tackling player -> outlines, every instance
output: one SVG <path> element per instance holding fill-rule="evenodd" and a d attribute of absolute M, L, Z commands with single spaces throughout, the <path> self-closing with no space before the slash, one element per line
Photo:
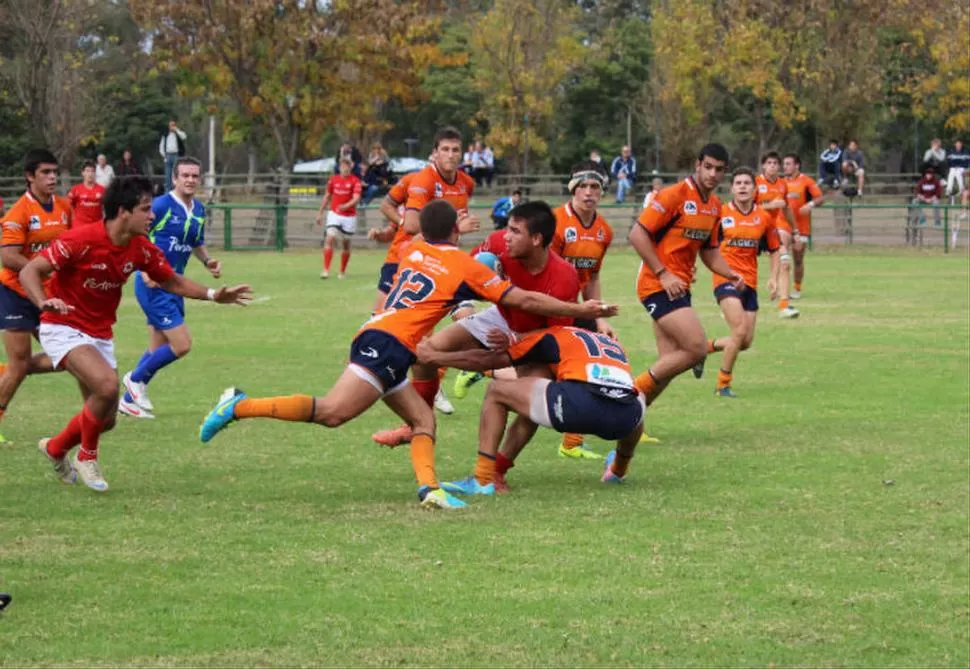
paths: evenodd
<path fill-rule="evenodd" d="M 99 436 L 113 427 L 119 398 L 112 327 L 116 320 L 123 287 L 133 272 L 143 271 L 168 292 L 200 300 L 206 299 L 225 304 L 247 302 L 251 293 L 248 286 L 212 289 L 193 282 L 174 272 L 161 250 L 146 238 L 152 222 L 152 183 L 147 177 L 118 177 L 107 189 L 104 200 L 105 225 L 90 225 L 66 231 L 21 270 L 20 278 L 30 299 L 41 311 L 40 342 L 55 367 L 65 369 L 79 381 L 84 402 L 83 408 L 58 435 L 40 440 L 39 449 L 51 462 L 58 479 L 72 485 L 79 475 L 84 484 L 95 491 L 103 492 L 109 489 L 98 463 Z M 66 455 L 78 444 L 80 448 L 72 463 Z"/>
<path fill-rule="evenodd" d="M 611 483 L 622 482 L 641 434 L 646 407 L 643 398 L 633 385 L 632 371 L 625 352 L 618 342 L 605 335 L 574 327 L 557 326 L 534 332 L 511 344 L 507 350 L 473 350 L 446 352 L 435 349 L 431 342 L 422 342 L 417 349 L 418 358 L 423 362 L 481 371 L 513 365 L 534 364 L 542 365 L 547 376 L 552 368 L 554 379 L 531 377 L 493 381 L 487 392 L 480 417 L 479 448 L 474 474 L 460 481 L 443 484 L 444 489 L 454 493 L 490 495 L 496 493 L 496 457 L 510 409 L 532 429 L 525 439 L 526 444 L 539 424 L 562 433 L 592 434 L 607 440 L 618 440 L 617 449 L 608 456 L 602 480 Z"/>
<path fill-rule="evenodd" d="M 771 277 L 767 283 L 771 299 L 776 298 L 779 272 L 779 242 L 773 215 L 754 202 L 755 173 L 747 167 L 736 169 L 732 177 L 733 200 L 721 208 L 721 254 L 729 267 L 743 277 L 744 286 L 738 289 L 730 278 L 714 274 L 712 278 L 715 298 L 731 330 L 731 336 L 712 339 L 709 343 L 709 352 L 723 351 L 724 355 L 718 377 L 715 394 L 721 397 L 736 398 L 731 386 L 734 364 L 740 351 L 747 350 L 754 338 L 758 306 L 758 253 L 763 243 L 771 255 Z"/>
<path fill-rule="evenodd" d="M 351 173 L 353 163 L 349 157 L 341 157 L 339 164 L 339 174 L 331 176 L 327 183 L 326 193 L 320 204 L 320 208 L 316 217 L 316 225 L 323 224 L 323 215 L 330 203 L 330 209 L 327 213 L 325 246 L 323 253 L 323 270 L 320 276 L 324 279 L 329 278 L 329 269 L 332 261 L 337 234 L 342 234 L 342 249 L 339 278 L 344 279 L 351 252 L 351 240 L 356 231 L 357 213 L 356 207 L 362 196 L 362 185 L 360 179 Z"/>
<path fill-rule="evenodd" d="M 638 298 L 652 318 L 659 357 L 650 368 L 636 379 L 636 386 L 644 394 L 648 407 L 676 376 L 693 367 L 697 377 L 708 351 L 708 345 L 701 322 L 691 305 L 690 287 L 697 255 L 712 272 L 729 278 L 739 290 L 743 287 L 743 278 L 727 265 L 719 250 L 719 223 L 721 204 L 714 192 L 725 172 L 729 157 L 726 149 L 721 144 L 708 144 L 699 152 L 694 175 L 677 184 L 662 190 L 640 216 L 630 235 L 630 241 L 642 259 L 637 284 Z"/>
<path fill-rule="evenodd" d="M 149 346 L 134 369 L 123 376 L 125 392 L 118 405 L 119 412 L 137 418 L 154 418 L 152 404 L 147 394 L 147 386 L 159 371 L 190 353 L 193 340 L 184 319 L 184 301 L 182 296 L 165 290 L 149 277 L 140 273 L 135 278 L 135 296 L 146 317 L 149 334 Z M 190 258 L 195 255 L 215 279 L 221 276 L 221 263 L 209 255 L 205 245 L 204 229 L 206 217 L 205 205 L 193 197 L 199 184 L 202 164 L 194 158 L 184 157 L 177 160 L 173 174 L 174 190 L 153 200 L 152 207 L 154 223 L 147 238 L 163 252 L 168 263 L 178 275 L 183 275 Z"/>
<path fill-rule="evenodd" d="M 790 293 L 791 299 L 800 299 L 805 270 L 804 261 L 808 242 L 811 236 L 811 211 L 823 203 L 824 195 L 813 178 L 800 172 L 801 160 L 797 154 L 791 153 L 784 157 L 783 167 L 788 191 L 787 198 L 795 219 L 796 227 L 793 245 L 794 271 L 794 288 Z"/>
<path fill-rule="evenodd" d="M 459 508 L 465 504 L 440 489 L 434 468 L 435 424 L 430 397 L 423 397 L 408 380 L 408 369 L 414 364 L 416 346 L 457 303 L 466 298 L 477 298 L 552 316 L 593 317 L 612 315 L 616 309 L 593 300 L 582 305 L 563 303 L 548 296 L 515 288 L 455 246 L 459 236 L 457 210 L 446 201 L 434 201 L 423 208 L 419 218 L 423 240 L 414 241 L 400 264 L 399 271 L 384 310 L 365 323 L 352 342 L 348 366 L 325 397 L 301 395 L 255 399 L 235 388 L 228 389 L 200 427 L 200 438 L 205 443 L 235 420 L 261 417 L 293 422 L 313 422 L 333 429 L 353 419 L 381 400 L 412 427 L 411 456 L 422 507 Z"/>
<path fill-rule="evenodd" d="M 83 163 L 82 172 L 82 182 L 72 187 L 68 194 L 73 213 L 72 220 L 72 226 L 78 226 L 97 223 L 104 223 L 102 205 L 105 187 L 95 182 L 95 165 L 93 161 L 88 160 Z"/>
<path fill-rule="evenodd" d="M 786 319 L 797 318 L 801 312 L 790 306 L 790 260 L 795 223 L 791 209 L 787 203 L 788 188 L 786 179 L 780 178 L 781 158 L 778 153 L 773 151 L 765 154 L 761 159 L 762 173 L 757 176 L 755 202 L 772 215 L 781 246 L 780 264 L 781 268 L 777 289 L 780 296 L 778 308 L 780 317 Z"/>
<path fill-rule="evenodd" d="M 44 249 L 60 234 L 68 230 L 71 224 L 71 210 L 69 201 L 54 194 L 57 178 L 58 167 L 56 158 L 50 151 L 34 149 L 26 155 L 24 168 L 27 190 L 13 205 L 1 220 L 0 255 L 0 323 L 7 360 L 0 368 L 0 420 L 26 375 L 53 372 L 50 359 L 43 352 L 32 356 L 32 338 L 36 338 L 40 322 L 40 312 L 29 299 L 19 279 L 19 271 L 35 256 Z M 0 434 L 0 444 L 8 441 Z"/>

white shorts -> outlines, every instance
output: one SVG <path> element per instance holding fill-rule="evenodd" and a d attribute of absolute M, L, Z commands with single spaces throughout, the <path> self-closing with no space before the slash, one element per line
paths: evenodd
<path fill-rule="evenodd" d="M 57 324 L 42 323 L 39 330 L 39 337 L 41 345 L 45 352 L 50 358 L 54 367 L 58 368 L 69 352 L 81 346 L 90 345 L 97 349 L 112 369 L 117 369 L 113 340 L 96 338 L 69 326 Z"/>
<path fill-rule="evenodd" d="M 488 333 L 494 329 L 498 329 L 508 335 L 515 335 L 497 307 L 494 305 L 484 310 L 476 313 L 456 322 L 465 328 L 479 343 L 488 347 Z"/>
<path fill-rule="evenodd" d="M 326 227 L 327 235 L 334 234 L 336 230 L 346 235 L 351 236 L 356 233 L 356 216 L 344 216 L 329 210 L 327 216 Z"/>

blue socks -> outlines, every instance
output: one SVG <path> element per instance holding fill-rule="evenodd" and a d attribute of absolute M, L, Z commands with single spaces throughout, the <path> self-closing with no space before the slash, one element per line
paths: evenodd
<path fill-rule="evenodd" d="M 131 376 L 131 380 L 138 383 L 149 383 L 155 374 L 166 366 L 177 360 L 178 356 L 174 353 L 170 345 L 166 344 L 157 349 L 153 352 L 146 351 L 143 355 Z"/>

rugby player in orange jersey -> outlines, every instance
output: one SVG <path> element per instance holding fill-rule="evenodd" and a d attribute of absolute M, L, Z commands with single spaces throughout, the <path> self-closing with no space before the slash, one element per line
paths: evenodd
<path fill-rule="evenodd" d="M 794 288 L 790 293 L 791 299 L 799 299 L 801 295 L 801 287 L 804 279 L 805 267 L 804 263 L 807 244 L 811 236 L 811 211 L 823 203 L 824 195 L 813 178 L 800 172 L 801 160 L 797 154 L 791 153 L 784 157 L 783 166 L 788 192 L 788 202 L 794 216 L 796 227 L 793 245 L 794 273 Z"/>
<path fill-rule="evenodd" d="M 781 158 L 777 152 L 768 152 L 761 159 L 762 173 L 757 176 L 755 202 L 772 214 L 781 246 L 780 262 L 781 266 L 777 288 L 780 298 L 778 307 L 780 317 L 787 319 L 796 318 L 800 315 L 798 310 L 790 306 L 790 260 L 795 223 L 792 212 L 787 201 L 788 189 L 786 180 L 780 176 Z"/>
<path fill-rule="evenodd" d="M 207 442 L 236 419 L 265 418 L 296 422 L 313 422 L 333 429 L 353 419 L 381 400 L 412 427 L 411 460 L 419 486 L 418 495 L 423 507 L 458 508 L 465 504 L 440 489 L 434 468 L 435 424 L 430 397 L 422 397 L 408 379 L 409 368 L 414 364 L 416 346 L 458 302 L 470 296 L 550 316 L 589 318 L 614 315 L 617 309 L 597 301 L 580 304 L 565 303 L 545 295 L 516 288 L 455 246 L 459 238 L 457 210 L 447 201 L 435 201 L 424 207 L 419 218 L 424 239 L 413 242 L 402 261 L 385 309 L 364 324 L 352 342 L 348 366 L 328 393 L 322 397 L 298 395 L 252 399 L 236 388 L 228 388 L 200 427 L 200 440 Z"/>
<path fill-rule="evenodd" d="M 721 254 L 729 267 L 742 276 L 745 284 L 739 291 L 730 278 L 716 274 L 712 277 L 715 298 L 731 330 L 731 336 L 710 340 L 709 351 L 724 351 L 715 391 L 716 396 L 732 398 L 736 397 L 731 387 L 734 364 L 740 351 L 747 350 L 754 338 L 758 306 L 758 253 L 763 243 L 771 255 L 771 277 L 767 284 L 772 300 L 777 296 L 780 245 L 773 215 L 754 202 L 755 185 L 755 172 L 743 166 L 732 174 L 732 201 L 721 208 Z"/>
<path fill-rule="evenodd" d="M 700 378 L 709 347 L 700 320 L 692 308 L 689 288 L 698 254 L 711 271 L 727 278 L 740 290 L 743 286 L 743 278 L 727 265 L 719 250 L 719 224 L 721 204 L 714 192 L 725 172 L 729 158 L 727 150 L 721 144 L 708 144 L 699 152 L 694 175 L 677 184 L 662 190 L 640 216 L 630 235 L 630 241 L 642 259 L 637 285 L 638 298 L 652 317 L 659 357 L 650 368 L 635 379 L 649 406 L 674 377 L 693 367 L 695 375 Z"/>
<path fill-rule="evenodd" d="M 626 353 L 617 341 L 603 334 L 567 325 L 531 332 L 521 339 L 510 340 L 504 333 L 496 332 L 497 337 L 504 340 L 507 350 L 471 350 L 448 352 L 437 349 L 428 341 L 418 345 L 417 354 L 420 361 L 478 371 L 523 364 L 540 365 L 545 369 L 545 378 L 531 377 L 493 381 L 487 392 L 480 417 L 479 448 L 474 474 L 460 481 L 442 484 L 443 489 L 453 493 L 490 495 L 496 493 L 496 456 L 510 409 L 532 427 L 526 443 L 540 425 L 565 433 L 592 434 L 607 440 L 618 440 L 617 449 L 609 454 L 601 481 L 621 484 L 640 437 L 646 408 L 643 398 L 633 385 L 632 372 Z"/>

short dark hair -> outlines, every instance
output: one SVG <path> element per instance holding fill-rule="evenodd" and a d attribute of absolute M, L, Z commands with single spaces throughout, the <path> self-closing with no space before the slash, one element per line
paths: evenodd
<path fill-rule="evenodd" d="M 697 160 L 701 162 L 706 156 L 725 163 L 729 163 L 729 154 L 726 148 L 722 145 L 718 143 L 709 143 L 700 150 Z"/>
<path fill-rule="evenodd" d="M 543 248 L 547 248 L 551 244 L 556 228 L 556 220 L 552 208 L 545 201 L 533 201 L 520 204 L 509 211 L 509 219 L 515 219 L 525 222 L 529 235 L 541 234 Z"/>
<path fill-rule="evenodd" d="M 179 168 L 184 165 L 192 165 L 197 167 L 201 170 L 202 164 L 200 160 L 196 158 L 188 156 L 178 158 L 173 169 L 173 176 L 178 178 L 179 172 Z"/>
<path fill-rule="evenodd" d="M 781 157 L 777 151 L 769 151 L 762 155 L 761 159 L 760 164 L 763 165 L 770 159 L 774 159 L 780 163 L 781 163 Z"/>
<path fill-rule="evenodd" d="M 800 167 L 802 163 L 801 159 L 797 153 L 792 152 L 784 155 L 785 160 L 786 159 L 790 158 Z"/>
<path fill-rule="evenodd" d="M 522 190 L 520 189 L 514 189 L 512 193 L 513 196 L 516 195 L 522 196 L 523 194 Z"/>
<path fill-rule="evenodd" d="M 96 164 L 94 161 L 87 159 L 89 160 L 84 160 L 82 164 L 82 171 L 88 168 L 92 168 L 92 169 L 96 168 Z"/>
<path fill-rule="evenodd" d="M 738 176 L 747 176 L 751 178 L 753 183 L 756 179 L 756 175 L 755 171 L 748 167 L 744 166 L 739 166 L 733 173 L 731 179 L 732 185 Z"/>
<path fill-rule="evenodd" d="M 46 149 L 31 149 L 26 155 L 24 159 L 24 169 L 25 173 L 33 175 L 41 164 L 51 164 L 58 165 L 57 159 L 52 152 Z"/>
<path fill-rule="evenodd" d="M 836 139 L 830 139 L 829 142 L 829 144 L 834 144 L 838 145 L 839 143 L 840 142 Z"/>
<path fill-rule="evenodd" d="M 124 176 L 114 179 L 108 187 L 103 198 L 104 220 L 111 220 L 117 217 L 122 209 L 131 212 L 138 206 L 145 197 L 151 200 L 154 190 L 151 180 L 143 176 Z"/>
<path fill-rule="evenodd" d="M 441 141 L 450 140 L 461 142 L 462 138 L 460 131 L 451 126 L 446 126 L 437 130 L 433 139 L 433 147 L 437 149 Z"/>
<path fill-rule="evenodd" d="M 433 200 L 420 211 L 419 218 L 421 232 L 425 239 L 431 242 L 447 241 L 457 226 L 458 215 L 455 208 L 448 202 L 444 200 Z"/>

